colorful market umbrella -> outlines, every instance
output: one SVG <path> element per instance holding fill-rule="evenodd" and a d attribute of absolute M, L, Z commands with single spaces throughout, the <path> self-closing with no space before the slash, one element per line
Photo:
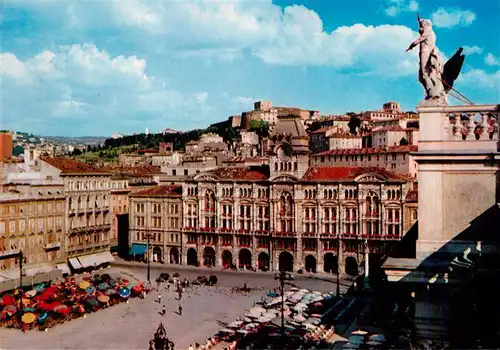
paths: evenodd
<path fill-rule="evenodd" d="M 67 314 L 69 312 L 69 308 L 65 305 L 61 304 L 63 305 L 56 306 L 53 310 L 58 313 L 63 314 Z"/>
<path fill-rule="evenodd" d="M 105 291 L 106 295 L 110 296 L 118 293 L 117 292 L 117 291 L 113 289 L 109 289 Z"/>
<path fill-rule="evenodd" d="M 109 288 L 110 287 L 108 283 L 102 282 L 104 283 L 100 283 L 97 287 L 97 289 L 101 290 L 105 290 Z"/>
<path fill-rule="evenodd" d="M 99 298 L 97 298 L 99 302 L 104 303 L 110 302 L 109 301 L 109 296 L 108 296 L 104 294 L 99 296 L 97 297 Z"/>
<path fill-rule="evenodd" d="M 39 284 L 34 287 L 34 288 L 37 292 L 38 293 L 39 293 L 45 290 L 45 285 L 43 284 Z"/>
<path fill-rule="evenodd" d="M 47 320 L 48 314 L 47 312 L 44 312 L 38 316 L 38 322 L 41 323 L 45 322 L 46 318 Z"/>
<path fill-rule="evenodd" d="M 96 299 L 92 297 L 93 298 L 86 298 L 84 301 L 87 305 L 92 306 L 98 306 L 99 304 L 97 300 L 98 299 Z"/>
<path fill-rule="evenodd" d="M 12 305 L 10 305 L 6 307 L 5 310 L 8 316 L 10 316 L 14 315 L 17 311 L 17 310 L 16 306 Z"/>
<path fill-rule="evenodd" d="M 84 307 L 82 306 L 84 305 L 75 305 L 74 307 L 74 311 L 78 312 L 79 313 L 84 313 L 85 311 Z"/>
<path fill-rule="evenodd" d="M 116 287 L 117 285 L 117 281 L 112 279 L 108 281 L 109 285 L 112 287 Z"/>
<path fill-rule="evenodd" d="M 15 305 L 16 303 L 16 301 L 13 295 L 7 294 L 8 295 L 4 295 L 2 299 L 2 304 L 7 306 L 8 305 Z"/>
<path fill-rule="evenodd" d="M 86 293 L 88 294 L 92 294 L 96 292 L 96 288 L 93 286 L 89 286 L 89 287 L 85 289 Z"/>
<path fill-rule="evenodd" d="M 37 318 L 35 314 L 33 313 L 26 313 L 22 316 L 21 321 L 26 324 L 30 324 L 34 322 Z"/>
<path fill-rule="evenodd" d="M 85 290 L 91 286 L 91 284 L 87 281 L 82 281 L 79 285 L 79 286 L 81 289 L 85 289 Z"/>
<path fill-rule="evenodd" d="M 131 292 L 130 289 L 126 288 L 127 287 L 122 287 L 121 289 L 120 287 L 118 294 L 119 292 L 119 295 L 123 298 L 127 298 L 129 297 Z"/>
<path fill-rule="evenodd" d="M 25 293 L 26 296 L 30 298 L 34 297 L 37 293 L 38 292 L 34 289 L 32 290 L 31 290 Z"/>
<path fill-rule="evenodd" d="M 24 307 L 23 312 L 27 313 L 28 312 L 34 312 L 36 311 L 35 308 L 29 307 L 26 308 L 25 309 Z"/>

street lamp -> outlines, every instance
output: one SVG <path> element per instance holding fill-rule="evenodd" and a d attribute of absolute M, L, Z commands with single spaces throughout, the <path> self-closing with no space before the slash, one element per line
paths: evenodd
<path fill-rule="evenodd" d="M 147 241 L 147 280 L 150 284 L 151 283 L 150 278 L 150 259 L 151 261 L 150 252 L 150 245 L 151 233 L 147 232 L 149 233 L 146 233 Z"/>
<path fill-rule="evenodd" d="M 292 279 L 291 275 L 284 270 L 280 270 L 280 272 L 276 275 L 275 276 L 275 280 L 279 280 L 280 284 L 281 304 L 281 326 L 280 330 L 282 341 L 283 343 L 284 339 L 284 289 L 285 281 L 287 281 L 292 280 Z"/>
<path fill-rule="evenodd" d="M 22 305 L 22 299 L 23 293 L 22 289 L 23 283 L 23 275 L 24 277 L 23 268 L 23 264 L 27 261 L 22 250 L 20 250 L 17 258 L 19 262 L 20 271 L 19 272 L 19 281 L 20 279 L 19 287 L 18 292 L 19 290 L 19 296 L 20 308 Z M 19 317 L 21 317 L 21 312 L 18 312 Z"/>
<path fill-rule="evenodd" d="M 341 243 L 340 236 L 341 235 L 337 234 L 338 239 L 337 250 L 337 272 L 336 289 L 336 293 L 337 297 L 340 296 L 340 247 Z"/>

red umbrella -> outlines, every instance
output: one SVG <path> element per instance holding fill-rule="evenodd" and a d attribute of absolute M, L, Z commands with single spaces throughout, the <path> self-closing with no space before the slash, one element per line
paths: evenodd
<path fill-rule="evenodd" d="M 3 296 L 2 301 L 3 305 L 14 305 L 16 304 L 16 300 L 15 299 L 12 295 L 8 294 Z"/>
<path fill-rule="evenodd" d="M 58 313 L 63 314 L 67 314 L 71 311 L 70 310 L 66 305 L 57 305 L 53 310 Z"/>

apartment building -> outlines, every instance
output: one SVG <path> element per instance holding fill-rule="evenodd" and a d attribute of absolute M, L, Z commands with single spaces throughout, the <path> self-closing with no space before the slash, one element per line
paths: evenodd
<path fill-rule="evenodd" d="M 65 234 L 63 246 L 71 268 L 75 270 L 93 268 L 111 262 L 113 258 L 110 253 L 111 238 L 110 231 L 111 218 L 110 207 L 111 174 L 104 169 L 95 167 L 67 158 L 57 158 L 41 157 L 40 162 L 40 171 L 48 177 L 61 179 L 64 184 L 65 205 L 64 230 Z"/>
<path fill-rule="evenodd" d="M 183 216 L 182 193 L 182 187 L 177 185 L 163 185 L 153 187 L 149 189 L 130 194 L 129 197 L 130 204 L 129 209 L 129 223 L 130 255 L 136 258 L 160 262 L 167 262 L 171 264 L 179 264 L 183 252 L 182 239 L 182 220 Z"/>
<path fill-rule="evenodd" d="M 415 178 L 417 174 L 417 164 L 411 152 L 417 152 L 417 146 L 405 145 L 407 146 L 392 146 L 381 148 L 342 149 L 338 150 L 334 150 L 313 154 L 310 158 L 310 164 L 313 166 L 341 166 L 376 167 L 384 168 L 397 173 L 404 174 L 408 174 Z"/>
<path fill-rule="evenodd" d="M 23 284 L 34 282 L 37 283 L 59 277 L 64 273 L 69 273 L 62 244 L 64 237 L 64 210 L 65 198 L 62 187 L 56 186 L 31 186 L 27 189 L 13 185 L 4 186 L 0 195 L 0 290 L 10 289 L 18 285 L 21 272 L 24 279 Z M 24 257 L 23 264 L 23 271 L 20 270 L 20 255 L 21 251 Z"/>

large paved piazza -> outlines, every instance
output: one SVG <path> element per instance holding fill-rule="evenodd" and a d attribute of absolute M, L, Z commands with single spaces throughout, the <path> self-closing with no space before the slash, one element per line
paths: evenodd
<path fill-rule="evenodd" d="M 217 274 L 219 281 L 216 287 L 194 286 L 187 289 L 182 299 L 183 314 L 179 316 L 176 312 L 179 303 L 176 292 L 162 291 L 163 299 L 161 305 L 156 300 L 157 292 L 151 292 L 145 300 L 136 298 L 130 300 L 128 304 L 124 303 L 90 314 L 85 318 L 76 319 L 50 329 L 46 332 L 33 331 L 26 333 L 16 330 L 0 328 L 0 349 L 147 349 L 149 341 L 160 322 L 164 322 L 169 338 L 176 343 L 176 349 L 187 349 L 191 343 L 202 342 L 222 328 L 218 322 L 229 322 L 235 320 L 271 289 L 277 286 L 272 274 L 221 272 L 215 270 L 211 272 L 204 271 L 180 270 L 181 278 L 186 277 L 191 281 L 200 275 Z M 298 287 L 324 291 L 335 291 L 335 282 L 301 278 L 293 281 Z M 113 267 L 105 271 L 113 276 L 120 275 L 145 280 L 147 270 L 143 267 Z M 257 290 L 247 294 L 238 294 L 231 291 L 233 286 L 242 286 L 244 283 Z M 172 269 L 154 267 L 151 271 L 151 280 L 156 279 L 160 272 L 172 272 Z M 159 314 L 164 303 L 167 309 L 166 317 Z M 347 287 L 347 283 L 343 283 L 342 290 Z"/>

